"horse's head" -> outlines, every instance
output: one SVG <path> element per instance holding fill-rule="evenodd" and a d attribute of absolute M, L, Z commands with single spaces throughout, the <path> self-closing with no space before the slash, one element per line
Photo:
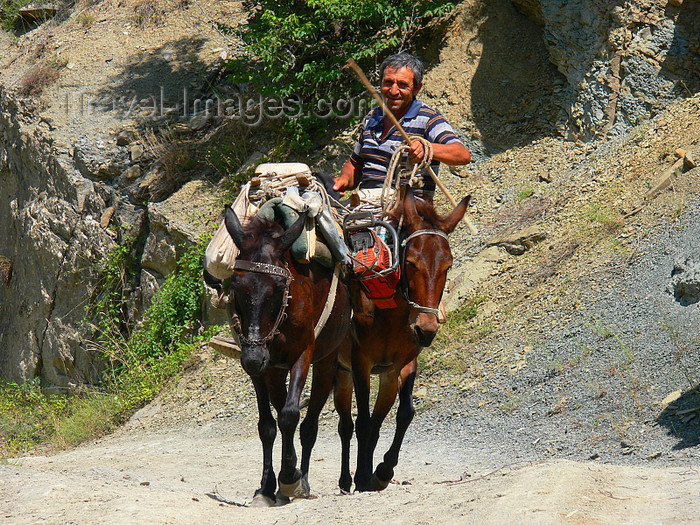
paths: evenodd
<path fill-rule="evenodd" d="M 289 298 L 289 287 L 292 277 L 286 262 L 285 254 L 303 230 L 306 214 L 304 214 L 286 231 L 276 222 L 257 218 L 253 219 L 244 230 L 232 209 L 226 206 L 225 224 L 229 234 L 240 251 L 230 282 L 234 298 L 234 309 L 240 321 L 241 365 L 250 376 L 258 376 L 266 370 L 270 363 L 270 355 L 267 343 L 273 339 L 284 317 L 286 305 Z"/>
<path fill-rule="evenodd" d="M 402 202 L 392 214 L 397 221 L 403 213 L 403 226 L 400 233 L 400 239 L 402 243 L 402 279 L 405 295 L 411 307 L 410 326 L 417 344 L 424 347 L 430 345 L 439 328 L 438 308 L 446 282 L 447 273 L 452 265 L 453 260 L 447 235 L 453 231 L 466 212 L 470 196 L 465 197 L 450 214 L 444 217 L 438 216 L 432 204 L 422 200 L 417 200 L 409 187 Z"/>

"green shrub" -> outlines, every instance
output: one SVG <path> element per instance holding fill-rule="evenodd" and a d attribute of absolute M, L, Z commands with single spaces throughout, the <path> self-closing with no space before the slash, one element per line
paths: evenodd
<path fill-rule="evenodd" d="M 0 24 L 5 31 L 12 31 L 15 27 L 15 19 L 20 9 L 30 4 L 33 0 L 5 0 L 0 3 Z"/>
<path fill-rule="evenodd" d="M 53 425 L 57 413 L 61 412 L 66 404 L 65 398 L 58 396 L 46 396 L 42 394 L 39 379 L 20 384 L 12 383 L 0 384 L 0 458 L 25 452 L 43 441 L 53 433 Z"/>
<path fill-rule="evenodd" d="M 536 192 L 535 188 L 528 186 L 525 188 L 521 189 L 518 193 L 516 197 L 516 202 L 519 203 L 532 196 Z"/>
<path fill-rule="evenodd" d="M 602 225 L 605 230 L 612 233 L 620 229 L 624 223 L 619 213 L 611 211 L 606 207 L 596 202 L 589 204 L 584 211 L 586 217 L 591 223 L 595 224 Z"/>
<path fill-rule="evenodd" d="M 201 275 L 203 255 L 206 243 L 203 239 L 199 244 L 192 246 L 179 258 L 176 271 L 169 275 L 154 298 L 139 327 L 131 331 L 121 329 L 125 322 L 123 311 L 124 297 L 121 302 L 107 303 L 107 309 L 100 318 L 100 348 L 107 356 L 111 363 L 109 380 L 111 389 L 118 391 L 124 396 L 126 409 L 134 408 L 150 400 L 156 394 L 164 380 L 177 372 L 179 366 L 194 348 L 196 325 L 200 316 L 203 287 Z M 123 283 L 118 276 L 125 275 L 117 269 L 124 267 L 125 246 L 114 250 L 114 260 L 108 266 L 112 281 L 117 283 L 117 289 Z M 113 299 L 124 293 L 116 291 L 112 295 Z"/>

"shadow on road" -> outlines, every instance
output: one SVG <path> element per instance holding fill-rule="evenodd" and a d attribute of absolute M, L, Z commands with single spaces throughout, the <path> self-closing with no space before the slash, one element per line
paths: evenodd
<path fill-rule="evenodd" d="M 700 385 L 696 385 L 695 387 L 683 393 L 679 399 L 669 404 L 657 418 L 657 423 L 662 426 L 667 428 L 669 434 L 677 438 L 680 441 L 674 446 L 674 450 L 680 450 L 691 447 L 696 446 L 700 444 Z"/>

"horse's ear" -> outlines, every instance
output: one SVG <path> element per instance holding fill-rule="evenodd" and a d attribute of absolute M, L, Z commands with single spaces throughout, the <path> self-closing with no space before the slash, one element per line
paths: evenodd
<path fill-rule="evenodd" d="M 471 195 L 467 195 L 469 196 L 464 197 L 451 213 L 444 219 L 442 224 L 444 229 L 448 234 L 452 232 L 456 227 L 459 222 L 463 218 L 465 214 L 471 198 Z"/>
<path fill-rule="evenodd" d="M 244 235 L 243 229 L 239 220 L 236 214 L 230 206 L 226 204 L 225 211 L 225 218 L 224 220 L 226 228 L 234 243 L 240 250 L 241 246 L 243 245 Z"/>
<path fill-rule="evenodd" d="M 305 211 L 300 214 L 298 218 L 279 238 L 280 246 L 282 253 L 286 252 L 292 245 L 302 232 L 308 212 Z"/>

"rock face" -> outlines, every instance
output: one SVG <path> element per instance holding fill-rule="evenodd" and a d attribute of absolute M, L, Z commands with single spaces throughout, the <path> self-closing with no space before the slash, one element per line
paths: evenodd
<path fill-rule="evenodd" d="M 532 19 L 543 25 L 543 36 L 552 61 L 568 81 L 569 96 L 565 109 L 568 114 L 568 122 L 565 131 L 569 138 L 589 140 L 611 133 L 618 134 L 657 114 L 672 102 L 700 90 L 700 0 L 670 3 L 666 0 L 568 0 L 512 0 L 514 5 Z"/>
<path fill-rule="evenodd" d="M 87 321 L 85 308 L 98 289 L 101 276 L 99 266 L 116 243 L 123 243 L 128 236 L 137 240 L 133 251 L 139 270 L 129 285 L 133 290 L 129 315 L 135 323 L 140 319 L 162 281 L 175 267 L 175 261 L 188 245 L 197 240 L 200 230 L 187 225 L 187 220 L 164 203 L 147 207 L 132 203 L 119 188 L 101 180 L 99 175 L 86 176 L 73 155 L 57 152 L 51 146 L 51 140 L 33 117 L 0 89 L 0 380 L 21 382 L 41 375 L 44 386 L 69 389 L 76 385 L 100 381 L 103 364 L 98 354 L 90 349 L 96 334 Z M 201 205 L 205 197 L 194 194 L 191 206 Z"/>
<path fill-rule="evenodd" d="M 93 335 L 81 326 L 86 304 L 99 279 L 97 263 L 105 258 L 115 239 L 100 224 L 101 215 L 110 204 L 117 210 L 114 220 L 119 221 L 122 216 L 118 209 L 125 204 L 116 201 L 109 191 L 95 182 L 83 177 L 67 157 L 61 158 L 52 153 L 49 140 L 6 93 L 0 91 L 0 232 L 2 256 L 11 263 L 12 275 L 0 288 L 0 378 L 12 381 L 21 381 L 41 375 L 49 386 L 68 387 L 74 384 L 97 381 L 101 366 L 99 357 L 87 350 L 86 340 Z"/>
<path fill-rule="evenodd" d="M 521 255 L 538 243 L 546 239 L 546 234 L 534 225 L 518 231 L 507 231 L 498 235 L 489 241 L 486 246 L 498 246 L 504 248 L 510 255 Z"/>
<path fill-rule="evenodd" d="M 690 258 L 676 260 L 674 263 L 674 268 L 672 272 L 672 281 L 671 286 L 675 298 L 682 306 L 688 306 L 700 302 L 700 263 L 695 262 Z"/>

